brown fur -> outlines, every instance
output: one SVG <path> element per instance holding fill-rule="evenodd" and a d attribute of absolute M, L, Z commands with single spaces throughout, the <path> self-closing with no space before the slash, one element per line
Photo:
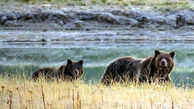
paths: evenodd
<path fill-rule="evenodd" d="M 109 64 L 105 71 L 103 76 L 101 80 L 101 83 L 108 85 L 115 82 L 122 82 L 120 83 L 132 81 L 139 82 L 147 82 L 158 81 L 156 80 L 167 82 L 165 81 L 171 82 L 170 74 L 172 71 L 174 67 L 174 58 L 175 52 L 168 53 L 166 52 L 162 52 L 158 50 L 155 50 L 155 55 L 153 56 L 148 57 L 144 59 L 140 59 L 131 57 L 130 56 L 122 57 L 116 60 Z"/>
<path fill-rule="evenodd" d="M 68 60 L 66 65 L 63 65 L 57 69 L 53 68 L 42 68 L 36 71 L 32 74 L 31 79 L 34 79 L 35 80 L 40 77 L 44 77 L 46 79 L 53 79 L 51 78 L 66 80 L 71 81 L 75 80 L 79 78 L 83 75 L 84 71 L 83 70 L 83 61 L 81 60 L 77 62 L 73 62 L 70 60 Z"/>

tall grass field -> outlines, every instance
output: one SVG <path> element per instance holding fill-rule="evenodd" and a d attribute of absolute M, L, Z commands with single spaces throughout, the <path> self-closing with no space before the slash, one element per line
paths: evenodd
<path fill-rule="evenodd" d="M 147 83 L 143 84 L 137 84 L 133 83 L 129 84 L 115 84 L 111 86 L 105 86 L 101 84 L 97 83 L 95 84 L 85 83 L 81 81 L 70 82 L 58 81 L 53 81 L 51 82 L 41 79 L 35 82 L 25 78 L 26 77 L 11 77 L 0 75 L 0 108 L 3 109 L 193 109 L 194 105 L 194 88 L 189 88 L 177 87 L 170 85 L 163 85 L 151 84 L 151 85 Z"/>

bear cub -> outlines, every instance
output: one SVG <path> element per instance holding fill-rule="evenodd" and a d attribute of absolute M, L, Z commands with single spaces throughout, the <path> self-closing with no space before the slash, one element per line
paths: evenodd
<path fill-rule="evenodd" d="M 53 68 L 42 68 L 36 71 L 32 74 L 31 79 L 35 80 L 40 77 L 44 77 L 46 79 L 59 79 L 63 80 L 70 81 L 76 80 L 82 76 L 84 72 L 83 69 L 83 60 L 81 60 L 77 62 L 72 62 L 72 60 L 67 60 L 67 64 L 65 65 L 63 65 L 57 69 Z"/>
<path fill-rule="evenodd" d="M 111 84 L 115 82 L 122 82 L 120 83 L 127 82 L 150 82 L 148 83 L 155 82 L 159 83 L 164 82 L 171 82 L 171 78 L 170 75 L 174 67 L 174 57 L 175 53 L 174 51 L 169 53 L 160 51 L 159 50 L 155 50 L 155 54 L 144 59 L 141 59 L 128 56 L 119 58 L 108 65 L 100 82 L 106 85 L 107 85 Z"/>

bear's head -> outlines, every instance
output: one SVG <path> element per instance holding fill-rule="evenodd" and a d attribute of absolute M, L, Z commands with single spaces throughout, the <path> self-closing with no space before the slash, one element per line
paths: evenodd
<path fill-rule="evenodd" d="M 77 62 L 73 62 L 73 61 L 69 59 L 68 61 L 67 59 L 67 62 L 66 67 L 64 72 L 68 74 L 70 76 L 71 76 L 72 79 L 76 79 L 81 77 L 83 74 L 83 60 L 81 60 Z"/>
<path fill-rule="evenodd" d="M 152 61 L 151 65 L 152 71 L 153 69 L 152 74 L 153 78 L 156 78 L 160 80 L 165 79 L 169 76 L 174 67 L 174 59 L 175 53 L 174 51 L 169 53 L 165 52 L 162 52 L 158 50 L 155 50 L 155 54 Z"/>

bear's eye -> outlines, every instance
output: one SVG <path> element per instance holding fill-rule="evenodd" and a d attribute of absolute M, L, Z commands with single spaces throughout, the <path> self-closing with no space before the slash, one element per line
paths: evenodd
<path fill-rule="evenodd" d="M 167 61 L 170 61 L 169 58 L 165 57 L 159 58 L 160 62 L 163 58 L 164 59 Z"/>
<path fill-rule="evenodd" d="M 80 69 L 81 66 L 78 64 L 77 64 L 73 66 L 73 69 Z"/>
<path fill-rule="evenodd" d="M 159 58 L 159 62 L 160 61 L 164 58 Z"/>
<path fill-rule="evenodd" d="M 168 58 L 166 58 L 167 62 L 170 62 L 170 59 Z"/>

